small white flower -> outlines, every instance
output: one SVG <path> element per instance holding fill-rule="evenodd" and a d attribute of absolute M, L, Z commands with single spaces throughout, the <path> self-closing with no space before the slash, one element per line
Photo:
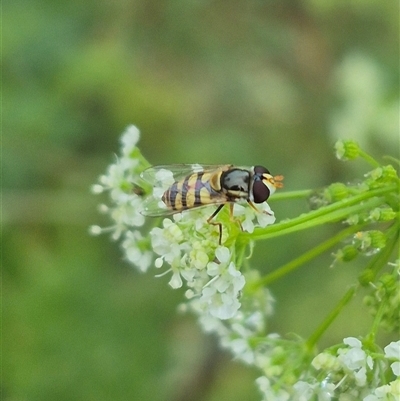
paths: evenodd
<path fill-rule="evenodd" d="M 144 216 L 140 213 L 142 202 L 142 200 L 139 196 L 122 194 L 119 201 L 120 201 L 119 214 L 115 210 L 111 213 L 117 222 L 118 217 L 124 225 L 128 226 L 139 227 L 143 226 L 145 220 Z"/>
<path fill-rule="evenodd" d="M 159 255 L 163 257 L 167 261 L 171 260 L 171 255 L 173 256 L 172 260 L 179 255 L 178 254 L 177 250 L 180 249 L 179 245 L 184 238 L 183 233 L 179 226 L 175 224 L 169 219 L 164 219 L 163 224 L 163 228 L 155 227 L 150 232 L 152 243 L 153 250 Z"/>
<path fill-rule="evenodd" d="M 260 211 L 258 212 L 248 205 L 234 204 L 234 210 L 233 215 L 240 218 L 241 222 L 241 226 L 244 231 L 251 233 L 253 232 L 255 227 L 266 227 L 266 226 L 274 223 L 276 219 L 273 213 L 268 204 L 265 202 L 254 206 Z M 256 219 L 257 223 L 254 223 Z"/>
<path fill-rule="evenodd" d="M 192 164 L 191 167 L 194 173 L 195 171 L 196 173 L 204 171 L 203 165 L 202 167 L 200 164 Z"/>
<path fill-rule="evenodd" d="M 397 398 L 398 400 L 400 397 L 400 378 L 397 378 L 397 379 L 391 382 L 390 385 L 390 394 Z"/>
<path fill-rule="evenodd" d="M 228 347 L 232 352 L 236 358 L 244 362 L 249 364 L 253 364 L 254 362 L 254 353 L 250 346 L 249 345 L 248 341 L 242 338 L 238 338 L 238 339 L 231 340 L 222 345 Z"/>
<path fill-rule="evenodd" d="M 298 401 L 309 401 L 314 393 L 314 388 L 311 384 L 304 381 L 299 381 L 293 385 L 293 389 L 295 390 L 295 400 Z"/>
<path fill-rule="evenodd" d="M 91 192 L 94 194 L 99 194 L 103 192 L 104 191 L 104 187 L 102 185 L 98 184 L 95 184 L 91 186 Z"/>
<path fill-rule="evenodd" d="M 150 267 L 152 259 L 152 252 L 145 250 L 141 250 L 139 244 L 143 241 L 143 237 L 139 231 L 129 231 L 125 233 L 125 238 L 121 246 L 125 249 L 125 254 L 128 260 L 138 267 L 140 271 L 145 272 Z"/>
<path fill-rule="evenodd" d="M 170 170 L 166 169 L 161 169 L 156 172 L 155 176 L 156 182 L 162 183 L 162 188 L 160 187 L 156 187 L 157 189 L 159 188 L 164 189 L 169 186 L 173 184 L 175 180 L 173 174 Z M 158 196 L 158 193 L 154 193 L 154 196 Z"/>
<path fill-rule="evenodd" d="M 221 247 L 216 250 L 216 255 L 220 263 L 210 262 L 207 266 L 207 272 L 209 276 L 213 277 L 203 289 L 201 296 L 200 301 L 208 305 L 209 311 L 212 315 L 221 319 L 228 319 L 233 317 L 239 309 L 240 305 L 238 298 L 240 290 L 244 287 L 245 279 L 239 270 L 237 270 L 233 262 L 226 266 L 230 259 L 230 253 L 227 247 Z"/>
<path fill-rule="evenodd" d="M 396 376 L 400 376 L 400 362 L 394 362 L 391 364 L 391 368 L 393 372 Z"/>
<path fill-rule="evenodd" d="M 95 235 L 100 235 L 102 232 L 102 228 L 100 226 L 96 225 L 93 225 L 89 227 L 89 230 L 90 234 Z"/>
<path fill-rule="evenodd" d="M 121 235 L 131 227 L 141 227 L 144 223 L 145 219 L 140 213 L 143 201 L 141 196 L 138 196 L 133 190 L 135 184 L 139 179 L 140 168 L 139 151 L 136 155 L 134 151 L 139 137 L 139 132 L 137 128 L 133 126 L 129 126 L 121 137 L 121 157 L 117 159 L 115 163 L 109 166 L 106 173 L 99 178 L 99 183 L 92 186 L 92 193 L 99 194 L 108 191 L 113 205 L 109 207 L 105 205 L 102 206 L 102 212 L 109 213 L 115 224 L 109 228 L 113 230 L 112 239 L 119 239 Z M 133 250 L 129 258 L 131 258 Z"/>
<path fill-rule="evenodd" d="M 393 358 L 399 360 L 400 360 L 400 341 L 396 341 L 398 342 L 392 342 L 384 348 L 384 352 L 386 357 L 389 358 Z"/>
<path fill-rule="evenodd" d="M 320 384 L 320 388 L 317 390 L 318 396 L 318 401 L 330 401 L 333 399 L 336 387 L 337 386 L 333 383 L 332 383 L 327 380 L 323 380 Z"/>
<path fill-rule="evenodd" d="M 361 348 L 362 347 L 362 343 L 359 339 L 352 337 L 348 337 L 343 339 L 343 343 L 351 347 L 357 348 Z"/>
<path fill-rule="evenodd" d="M 372 393 L 363 398 L 363 401 L 385 401 L 398 400 L 400 397 L 400 379 L 396 379 L 390 383 L 379 387 L 375 389 Z"/>
<path fill-rule="evenodd" d="M 129 156 L 132 151 L 136 146 L 137 142 L 138 142 L 140 137 L 140 133 L 137 127 L 133 125 L 129 125 L 126 129 L 122 135 L 121 140 L 122 148 L 121 150 L 124 156 Z"/>
<path fill-rule="evenodd" d="M 200 301 L 208 307 L 209 313 L 213 316 L 223 320 L 231 318 L 235 315 L 240 306 L 240 302 L 230 294 L 223 293 L 219 293 L 215 287 L 210 287 L 210 286 L 203 289 Z"/>
<path fill-rule="evenodd" d="M 181 288 L 183 283 L 181 277 L 181 276 L 178 270 L 177 270 L 175 271 L 174 271 L 172 276 L 169 282 L 169 284 L 173 289 Z"/>
<path fill-rule="evenodd" d="M 361 341 L 357 339 L 352 337 L 348 337 L 343 340 L 343 343 L 351 347 L 352 348 L 340 349 L 338 351 L 338 358 L 344 366 L 345 366 L 349 369 L 354 371 L 366 365 L 367 357 L 366 353 L 362 349 L 362 345 Z"/>
<path fill-rule="evenodd" d="M 105 175 L 100 176 L 99 180 L 101 185 L 106 189 L 120 188 L 121 184 L 124 182 L 124 178 L 125 172 L 122 165 L 120 164 L 118 160 L 117 159 L 117 163 L 109 166 Z"/>
<path fill-rule="evenodd" d="M 362 387 L 365 386 L 367 379 L 367 367 L 370 371 L 373 367 L 373 361 L 371 357 L 362 349 L 362 345 L 361 341 L 353 337 L 348 337 L 343 340 L 343 343 L 349 347 L 347 348 L 342 348 L 337 351 L 338 355 L 337 359 L 343 367 L 344 371 L 352 377 L 358 387 Z"/>
<path fill-rule="evenodd" d="M 395 359 L 395 362 L 394 362 L 390 365 L 393 372 L 396 376 L 400 376 L 400 341 L 396 341 L 398 342 L 392 342 L 384 348 L 384 350 L 386 358 L 391 359 Z"/>
<path fill-rule="evenodd" d="M 200 247 L 197 248 L 194 244 L 192 251 L 191 249 L 189 256 L 191 263 L 196 269 L 204 269 L 207 265 L 209 261 L 209 258 L 207 252 Z"/>
<path fill-rule="evenodd" d="M 288 401 L 290 398 L 290 394 L 286 391 L 282 389 L 275 390 L 266 376 L 263 376 L 256 379 L 256 383 L 258 386 L 263 396 L 263 397 L 262 401 Z"/>
<path fill-rule="evenodd" d="M 365 386 L 367 378 L 366 373 L 366 369 L 365 367 L 361 367 L 358 371 L 356 371 L 354 375 L 357 386 L 361 387 Z"/>
<path fill-rule="evenodd" d="M 221 320 L 212 316 L 208 314 L 203 313 L 200 302 L 196 302 L 196 300 L 193 301 L 195 302 L 191 302 L 191 308 L 199 313 L 199 321 L 201 326 L 206 333 L 214 333 L 218 334 L 222 338 L 223 338 L 229 335 L 229 329 L 223 324 Z"/>
<path fill-rule="evenodd" d="M 336 357 L 328 353 L 322 352 L 315 357 L 311 363 L 314 368 L 318 370 L 325 369 L 323 370 L 330 371 L 337 370 L 340 366 L 338 362 Z"/>
<path fill-rule="evenodd" d="M 221 264 L 226 264 L 229 262 L 231 255 L 229 250 L 227 247 L 221 246 L 216 249 L 215 254 L 216 257 L 220 263 Z"/>
<path fill-rule="evenodd" d="M 263 376 L 260 377 L 255 380 L 255 381 L 261 391 L 264 393 L 270 390 L 271 388 L 270 381 L 267 377 Z"/>

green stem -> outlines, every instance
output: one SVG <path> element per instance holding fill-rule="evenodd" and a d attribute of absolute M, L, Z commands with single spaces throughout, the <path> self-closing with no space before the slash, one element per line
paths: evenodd
<path fill-rule="evenodd" d="M 360 157 L 364 158 L 367 162 L 375 168 L 380 167 L 380 164 L 371 156 L 362 150 L 360 148 L 359 153 Z"/>
<path fill-rule="evenodd" d="M 247 247 L 248 244 L 246 243 L 238 243 L 238 244 L 235 249 L 236 251 L 236 258 L 235 262 L 237 267 L 240 269 L 241 265 L 242 266 L 244 258 L 245 258 L 245 254 Z"/>
<path fill-rule="evenodd" d="M 311 212 L 288 221 L 286 221 L 270 226 L 265 229 L 256 229 L 253 234 L 244 233 L 240 235 L 248 236 L 254 240 L 268 239 L 311 228 L 324 224 L 340 221 L 353 214 L 356 214 L 366 209 L 376 207 L 382 204 L 382 199 L 376 198 L 378 199 L 372 199 L 362 204 L 359 204 L 342 209 L 331 210 L 324 213 Z"/>
<path fill-rule="evenodd" d="M 263 228 L 256 228 L 253 233 L 242 233 L 238 236 L 248 237 L 254 240 L 266 239 L 313 227 L 330 222 L 337 221 L 355 213 L 381 205 L 384 200 L 377 198 L 364 202 L 368 199 L 388 193 L 396 189 L 396 185 L 392 185 L 372 190 L 343 200 L 299 216 L 299 217 Z"/>
<path fill-rule="evenodd" d="M 273 194 L 268 200 L 268 202 L 275 201 L 287 200 L 296 199 L 300 199 L 307 198 L 312 194 L 313 190 L 297 190 L 299 191 L 295 191 L 281 192 Z"/>
<path fill-rule="evenodd" d="M 396 224 L 388 229 L 387 234 L 390 239 L 390 241 L 383 250 L 376 255 L 371 261 L 368 265 L 365 270 L 371 270 L 374 274 L 374 279 L 382 267 L 386 267 L 394 248 L 398 249 L 397 243 L 399 238 L 399 226 L 400 225 Z M 387 305 L 385 302 L 381 302 L 378 310 L 375 316 L 371 329 L 369 333 L 366 337 L 364 342 L 370 349 L 375 342 L 375 340 L 383 314 Z"/>
<path fill-rule="evenodd" d="M 394 163 L 399 166 L 400 166 L 400 160 L 395 158 L 396 157 L 388 156 L 383 156 L 384 159 L 389 160 L 389 161 Z"/>
<path fill-rule="evenodd" d="M 348 303 L 353 297 L 357 289 L 358 285 L 352 285 L 348 290 L 343 297 L 332 311 L 328 315 L 325 319 L 319 326 L 311 335 L 306 342 L 306 347 L 311 351 L 314 347 L 317 342 L 323 334 L 332 323 L 342 310 Z"/>
<path fill-rule="evenodd" d="M 370 331 L 365 340 L 368 344 L 373 344 L 375 341 L 376 335 L 379 329 L 379 326 L 381 322 L 383 315 L 384 312 L 387 305 L 385 302 L 381 302 L 381 303 L 378 310 L 376 314 Z"/>
<path fill-rule="evenodd" d="M 360 226 L 352 226 L 340 232 L 336 235 L 295 259 L 284 265 L 272 272 L 261 278 L 255 283 L 254 287 L 259 288 L 257 287 L 269 285 L 272 282 L 277 280 L 289 273 L 293 271 L 302 265 L 316 257 L 329 249 L 347 237 L 351 234 L 359 230 Z"/>

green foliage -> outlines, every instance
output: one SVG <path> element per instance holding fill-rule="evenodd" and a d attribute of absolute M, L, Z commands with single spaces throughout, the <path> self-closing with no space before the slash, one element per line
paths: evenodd
<path fill-rule="evenodd" d="M 398 146 L 398 19 L 396 2 L 286 1 L 282 2 L 236 1 L 227 3 L 178 0 L 174 2 L 143 1 L 139 2 L 15 0 L 3 5 L 2 73 L 3 77 L 2 227 L 3 263 L 3 399 L 12 400 L 148 399 L 153 400 L 179 399 L 185 384 L 191 383 L 191 400 L 231 400 L 258 399 L 251 374 L 239 365 L 227 368 L 216 353 L 185 318 L 174 317 L 179 295 L 162 291 L 166 280 L 140 276 L 129 269 L 114 246 L 104 239 L 86 237 L 88 225 L 100 222 L 95 209 L 96 201 L 88 189 L 113 155 L 119 133 L 129 122 L 141 127 L 144 152 L 154 164 L 186 162 L 260 164 L 285 175 L 286 190 L 320 187 L 354 178 L 356 170 L 364 171 L 360 165 L 341 167 L 332 157 L 331 146 L 337 135 L 355 139 L 373 155 L 388 154 Z M 331 306 L 325 297 L 328 292 L 338 298 L 347 282 L 362 273 L 365 255 L 357 256 L 354 269 L 324 269 L 330 259 L 321 258 L 296 271 L 284 285 L 277 281 L 272 286 L 276 297 L 283 301 L 270 329 L 286 332 L 293 326 L 306 337 L 311 331 L 307 319 L 310 308 L 320 317 Z M 329 229 L 313 234 L 272 238 L 269 248 L 258 247 L 255 251 L 258 269 L 265 275 L 332 233 Z M 344 324 L 337 324 L 323 341 L 330 344 L 343 337 L 344 325 L 357 337 L 369 323 L 369 319 L 350 306 Z M 302 199 L 291 202 L 278 202 L 273 206 L 279 221 L 309 209 Z M 189 363 L 195 349 L 199 353 L 195 367 Z M 202 365 L 215 367 L 202 377 Z M 391 338 L 380 335 L 378 341 L 385 345 Z M 378 221 L 388 211 L 379 209 Z M 234 382 L 236 391 L 225 392 Z"/>

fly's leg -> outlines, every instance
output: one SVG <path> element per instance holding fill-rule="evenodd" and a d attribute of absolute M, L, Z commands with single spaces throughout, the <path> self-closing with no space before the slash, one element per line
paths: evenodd
<path fill-rule="evenodd" d="M 211 221 L 220 211 L 224 206 L 226 204 L 221 204 L 207 220 L 207 223 L 218 226 L 219 228 L 219 245 L 221 245 L 222 237 L 222 224 L 219 222 L 213 222 Z M 239 224 L 241 230 L 244 231 L 240 219 L 234 217 L 233 215 L 234 203 L 229 203 L 230 209 L 230 220 Z M 251 201 L 248 201 L 249 204 L 253 209 L 259 213 L 261 213 Z M 270 215 L 271 214 L 265 211 L 266 212 L 262 212 Z"/>
<path fill-rule="evenodd" d="M 219 228 L 219 245 L 221 245 L 222 237 L 222 224 L 219 222 L 213 222 L 211 221 L 220 211 L 224 206 L 224 204 L 222 204 L 218 206 L 218 207 L 211 216 L 207 219 L 207 223 L 218 226 Z"/>
<path fill-rule="evenodd" d="M 250 206 L 257 212 L 260 213 L 264 213 L 271 216 L 272 214 L 266 211 L 260 211 L 254 204 L 254 203 L 249 200 L 247 201 Z"/>
<path fill-rule="evenodd" d="M 244 231 L 243 227 L 239 218 L 234 218 L 233 213 L 234 207 L 234 203 L 230 203 L 230 220 L 233 222 L 238 223 L 238 224 L 240 227 L 241 231 Z"/>

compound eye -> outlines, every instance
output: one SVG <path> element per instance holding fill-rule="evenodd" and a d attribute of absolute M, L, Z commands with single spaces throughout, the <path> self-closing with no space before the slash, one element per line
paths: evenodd
<path fill-rule="evenodd" d="M 262 166 L 255 166 L 254 169 L 254 173 L 258 175 L 262 175 L 268 173 L 266 174 L 270 174 L 270 171 L 264 167 Z"/>
<path fill-rule="evenodd" d="M 258 180 L 254 182 L 253 187 L 253 198 L 255 203 L 262 203 L 266 201 L 270 195 L 270 191 L 268 187 L 260 180 Z"/>

